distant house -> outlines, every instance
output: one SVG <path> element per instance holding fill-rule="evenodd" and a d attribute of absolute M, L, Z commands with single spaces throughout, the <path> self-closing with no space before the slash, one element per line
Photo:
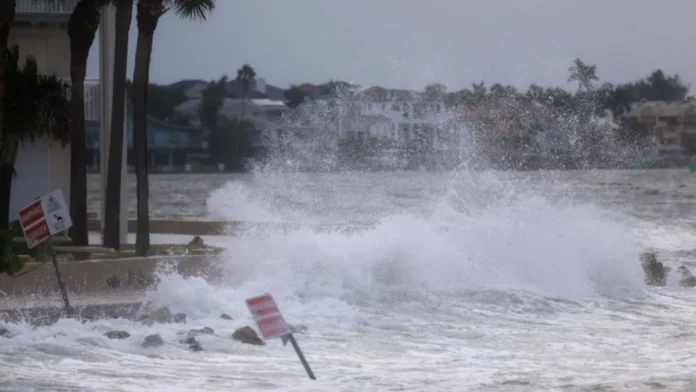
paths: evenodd
<path fill-rule="evenodd" d="M 206 157 L 208 146 L 202 139 L 200 130 L 193 126 L 185 126 L 166 123 L 148 114 L 147 122 L 148 126 L 148 150 L 151 168 L 166 170 L 172 170 L 176 167 L 183 167 Z M 95 167 L 99 164 L 100 156 L 99 144 L 100 136 L 99 120 L 86 120 L 86 163 L 88 167 Z M 132 103 L 129 99 L 127 109 L 127 164 L 130 166 L 134 165 L 133 133 L 133 108 Z"/>
<path fill-rule="evenodd" d="M 675 151 L 689 155 L 696 155 L 696 102 L 661 102 L 647 101 L 634 104 L 631 111 L 623 115 L 623 119 L 632 119 L 645 126 L 650 130 L 657 144 L 658 154 L 663 155 L 674 155 Z"/>
<path fill-rule="evenodd" d="M 220 113 L 229 119 L 242 118 L 253 123 L 258 130 L 263 130 L 272 127 L 275 121 L 280 119 L 283 114 L 289 110 L 285 103 L 285 90 L 268 84 L 261 78 L 252 81 L 246 101 L 242 84 L 234 79 L 226 84 L 227 96 Z M 182 88 L 188 99 L 173 109 L 181 117 L 188 118 L 191 123 L 195 125 L 200 124 L 197 118 L 203 92 L 207 87 L 209 83 L 198 80 L 180 81 L 172 85 Z"/>

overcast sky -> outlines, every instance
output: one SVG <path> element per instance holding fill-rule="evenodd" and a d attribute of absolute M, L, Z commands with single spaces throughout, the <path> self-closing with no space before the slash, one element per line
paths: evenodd
<path fill-rule="evenodd" d="M 479 80 L 512 84 L 523 89 L 532 83 L 567 87 L 568 68 L 575 56 L 598 66 L 598 75 L 603 81 L 622 82 L 646 76 L 658 67 L 669 73 L 679 73 L 686 82 L 696 84 L 696 0 L 218 0 L 216 9 L 207 22 L 181 21 L 173 13 L 163 16 L 156 33 L 151 74 L 152 82 L 169 83 L 185 78 L 215 79 L 224 74 L 234 77 L 237 68 L 248 62 L 270 84 L 285 87 L 292 83 L 344 80 L 366 85 L 381 85 L 387 87 L 421 88 L 428 83 L 439 82 L 457 90 Z M 90 75 L 98 76 L 98 56 L 95 50 L 91 58 Z M 131 55 L 134 49 L 137 30 L 134 22 L 131 37 Z M 132 54 L 128 74 L 132 78 Z"/>

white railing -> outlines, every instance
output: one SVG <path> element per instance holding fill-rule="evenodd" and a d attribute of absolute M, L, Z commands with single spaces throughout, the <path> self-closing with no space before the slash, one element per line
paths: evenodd
<path fill-rule="evenodd" d="M 86 79 L 85 82 L 84 90 L 85 120 L 100 120 L 100 87 L 98 79 Z M 65 81 L 70 85 L 70 78 L 64 78 Z M 68 90 L 68 97 L 70 100 L 70 90 Z"/>
<path fill-rule="evenodd" d="M 71 14 L 78 0 L 17 0 L 16 7 L 16 13 L 33 13 L 56 14 Z"/>
<path fill-rule="evenodd" d="M 89 79 L 85 81 L 84 101 L 85 107 L 85 120 L 100 120 L 100 85 L 98 79 Z"/>

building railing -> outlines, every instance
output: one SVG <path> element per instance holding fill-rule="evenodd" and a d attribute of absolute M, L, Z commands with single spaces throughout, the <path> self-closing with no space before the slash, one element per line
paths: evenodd
<path fill-rule="evenodd" d="M 79 0 L 17 0 L 16 7 L 16 14 L 49 14 L 70 15 L 78 1 Z"/>
<path fill-rule="evenodd" d="M 89 79 L 85 81 L 84 101 L 85 107 L 85 119 L 89 121 L 89 120 L 100 121 L 100 104 L 101 100 L 99 79 Z"/>
<path fill-rule="evenodd" d="M 86 79 L 84 87 L 84 100 L 85 120 L 92 121 L 100 121 L 100 85 L 98 79 Z M 63 78 L 69 85 L 70 83 L 70 78 Z M 68 97 L 70 100 L 70 90 L 68 90 Z"/>

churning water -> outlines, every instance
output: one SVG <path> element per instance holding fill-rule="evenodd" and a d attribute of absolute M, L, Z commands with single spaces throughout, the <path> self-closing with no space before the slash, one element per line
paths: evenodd
<path fill-rule="evenodd" d="M 0 391 L 196 391 L 269 390 L 296 391 L 423 391 L 654 390 L 690 390 L 696 363 L 696 292 L 671 284 L 666 289 L 645 287 L 638 255 L 648 245 L 662 250 L 671 263 L 689 262 L 688 241 L 694 238 L 691 222 L 662 223 L 668 203 L 681 206 L 688 179 L 666 171 L 647 173 L 570 172 L 562 175 L 584 179 L 574 183 L 557 177 L 545 182 L 528 178 L 545 174 L 460 174 L 443 181 L 443 174 L 413 174 L 407 182 L 408 174 L 351 174 L 354 187 L 335 192 L 342 175 L 303 175 L 259 176 L 235 181 L 210 193 L 208 212 L 219 219 L 286 220 L 305 222 L 372 219 L 374 224 L 357 231 L 317 232 L 308 228 L 287 232 L 251 232 L 230 242 L 224 256 L 226 285 L 213 286 L 201 279 L 165 275 L 157 288 L 148 294 L 150 301 L 188 315 L 188 324 L 145 326 L 125 320 L 105 320 L 83 324 L 68 319 L 49 327 L 7 326 L 14 338 L 0 340 Z M 246 346 L 230 340 L 233 329 L 251 323 L 243 299 L 268 291 L 273 294 L 289 322 L 309 327 L 298 339 L 319 380 L 309 381 L 291 348 L 272 340 L 264 347 Z M 216 330 L 215 336 L 200 336 L 204 352 L 189 352 L 176 333 L 204 325 Z M 160 333 L 167 344 L 155 349 L 139 346 L 145 335 Z M 116 341 L 103 336 L 108 329 L 128 329 L 132 338 Z M 655 186 L 667 175 L 674 188 L 659 192 L 645 192 Z M 218 318 L 222 312 L 232 315 L 234 322 Z M 185 189 L 185 176 L 177 182 Z"/>

